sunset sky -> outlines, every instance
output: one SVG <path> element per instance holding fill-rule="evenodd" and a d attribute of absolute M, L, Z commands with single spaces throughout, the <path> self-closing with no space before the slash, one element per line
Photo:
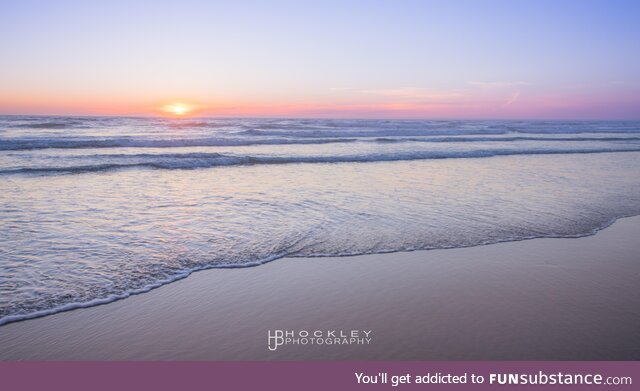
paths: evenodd
<path fill-rule="evenodd" d="M 0 0 L 0 114 L 156 115 L 172 107 L 202 116 L 260 116 L 394 118 L 489 118 L 640 119 L 640 1 L 308 1 L 253 1 L 18 1 Z"/>

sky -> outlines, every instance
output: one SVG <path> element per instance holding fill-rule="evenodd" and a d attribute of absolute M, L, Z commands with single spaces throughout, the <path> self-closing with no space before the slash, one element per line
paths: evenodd
<path fill-rule="evenodd" d="M 149 1 L 65 1 L 0 0 L 0 114 L 158 115 L 178 105 L 182 114 L 210 116 L 377 118 L 511 118 L 534 119 L 640 119 L 640 1 L 605 0 L 397 1 Z"/>

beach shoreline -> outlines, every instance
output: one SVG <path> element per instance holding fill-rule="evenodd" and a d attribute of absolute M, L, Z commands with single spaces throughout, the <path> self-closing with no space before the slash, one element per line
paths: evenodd
<path fill-rule="evenodd" d="M 640 217 L 623 218 L 591 236 L 576 238 L 547 238 L 463 248 L 337 257 L 285 258 L 256 267 L 197 271 L 186 278 L 144 293 L 106 304 L 0 326 L 0 360 L 307 360 L 312 359 L 463 360 L 627 360 L 640 358 L 640 337 L 636 332 L 640 322 L 640 287 L 636 284 L 640 271 L 640 244 L 636 243 L 640 228 Z M 372 338 L 368 345 L 287 345 L 270 352 L 267 345 L 268 330 L 371 330 Z"/>

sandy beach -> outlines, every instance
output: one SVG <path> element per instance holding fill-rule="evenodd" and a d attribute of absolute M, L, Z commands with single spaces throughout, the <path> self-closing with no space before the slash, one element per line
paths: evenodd
<path fill-rule="evenodd" d="M 0 358 L 7 360 L 222 360 L 346 359 L 501 360 L 627 360 L 640 358 L 640 283 L 640 217 L 624 218 L 593 236 L 574 239 L 539 239 L 466 248 L 333 258 L 286 258 L 257 267 L 238 269 L 213 269 L 194 273 L 190 277 L 145 293 L 105 305 L 0 326 Z M 300 330 L 372 330 L 372 342 L 367 345 L 286 345 L 273 352 L 267 349 L 267 332 L 271 329 Z"/>

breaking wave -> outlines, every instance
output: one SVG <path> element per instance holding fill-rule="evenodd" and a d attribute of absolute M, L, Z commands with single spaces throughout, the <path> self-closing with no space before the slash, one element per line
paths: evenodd
<path fill-rule="evenodd" d="M 89 165 L 29 167 L 1 169 L 0 174 L 41 174 L 64 173 L 81 173 L 133 168 L 172 169 L 189 169 L 208 168 L 224 166 L 329 163 L 366 163 L 439 159 L 485 158 L 499 156 L 523 155 L 611 153 L 616 152 L 640 152 L 640 144 L 636 147 L 589 149 L 533 149 L 529 150 L 503 149 L 464 151 L 428 151 L 386 154 L 382 153 L 363 155 L 324 156 L 250 156 L 228 155 L 216 153 L 151 154 L 138 154 L 94 155 L 90 157 L 108 162 Z"/>

